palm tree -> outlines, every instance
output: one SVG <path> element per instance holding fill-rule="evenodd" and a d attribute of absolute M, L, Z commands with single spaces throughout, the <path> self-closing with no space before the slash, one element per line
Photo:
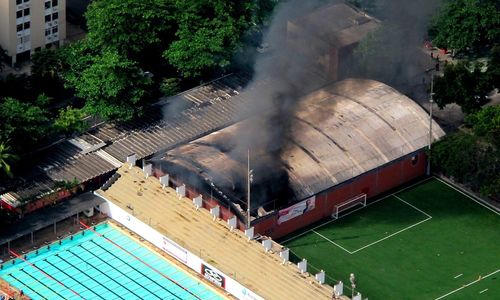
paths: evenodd
<path fill-rule="evenodd" d="M 18 156 L 14 154 L 10 153 L 11 149 L 6 143 L 2 142 L 0 142 L 0 171 L 6 174 L 7 176 L 12 177 L 10 162 L 14 161 L 14 160 L 18 159 Z"/>

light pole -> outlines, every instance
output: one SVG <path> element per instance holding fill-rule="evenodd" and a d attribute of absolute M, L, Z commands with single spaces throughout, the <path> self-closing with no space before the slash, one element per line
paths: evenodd
<path fill-rule="evenodd" d="M 251 202 L 251 184 L 253 180 L 253 170 L 250 169 L 250 151 L 248 148 L 247 155 L 247 228 L 248 230 L 251 226 L 251 218 L 250 214 Z"/>
<path fill-rule="evenodd" d="M 429 104 L 430 104 L 429 109 L 429 135 L 428 148 L 427 169 L 427 175 L 430 176 L 431 174 L 431 153 L 432 139 L 432 134 L 433 106 L 433 82 L 434 74 L 432 74 L 431 77 L 431 86 Z"/>
<path fill-rule="evenodd" d="M 355 281 L 356 279 L 354 273 L 351 273 L 349 279 L 351 283 L 352 293 L 351 300 L 354 296 L 354 292 L 356 287 L 356 283 Z"/>

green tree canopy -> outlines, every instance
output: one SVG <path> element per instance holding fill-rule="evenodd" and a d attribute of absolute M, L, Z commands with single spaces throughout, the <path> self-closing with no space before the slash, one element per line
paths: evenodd
<path fill-rule="evenodd" d="M 492 85 L 493 87 L 498 88 L 500 89 L 500 45 L 497 45 L 491 49 L 490 55 L 490 59 L 487 66 L 487 74 L 488 80 Z"/>
<path fill-rule="evenodd" d="M 498 148 L 487 143 L 483 143 L 473 135 L 462 132 L 452 134 L 448 135 L 439 141 L 433 144 L 431 161 L 434 170 L 441 172 L 459 182 L 465 184 L 475 191 L 480 191 L 484 196 L 496 197 L 500 192 L 500 152 Z"/>
<path fill-rule="evenodd" d="M 57 131 L 67 134 L 76 133 L 80 133 L 84 131 L 88 128 L 88 123 L 83 120 L 85 115 L 83 110 L 75 108 L 69 106 L 65 109 L 61 109 L 57 117 L 54 122 L 54 126 Z"/>
<path fill-rule="evenodd" d="M 152 44 L 159 43 L 162 39 L 169 38 L 172 34 L 173 0 L 145 0 L 141 1 L 129 0 L 96 0 L 91 3 L 88 8 L 86 14 L 88 30 L 88 41 L 92 49 L 116 49 L 120 54 L 125 55 L 141 52 L 146 47 Z"/>
<path fill-rule="evenodd" d="M 93 115 L 98 115 L 106 119 L 128 120 L 141 112 L 142 101 L 146 96 L 146 90 L 151 83 L 151 79 L 144 75 L 142 71 L 137 64 L 116 52 L 117 51 L 107 50 L 100 55 L 92 57 L 90 61 L 85 56 L 83 61 L 91 63 L 79 74 L 75 72 L 70 72 L 66 78 L 69 84 L 74 87 L 78 96 L 86 100 L 84 110 Z"/>
<path fill-rule="evenodd" d="M 257 2 L 249 0 L 232 1 L 222 0 L 175 0 L 177 11 L 176 18 L 178 28 L 175 39 L 164 53 L 164 57 L 182 73 L 183 77 L 195 77 L 215 68 L 223 68 L 229 65 L 233 55 L 240 45 L 243 34 L 254 25 L 254 13 L 257 8 Z"/>
<path fill-rule="evenodd" d="M 18 157 L 18 156 L 12 153 L 10 145 L 8 145 L 9 141 L 6 142 L 0 141 L 0 177 L 2 177 L 2 174 L 12 178 L 11 163 L 19 158 Z"/>
<path fill-rule="evenodd" d="M 500 42 L 500 1 L 496 0 L 447 0 L 438 15 L 436 16 L 429 32 L 435 45 L 439 47 L 459 50 L 464 50 L 469 47 L 474 48 L 490 45 Z"/>
<path fill-rule="evenodd" d="M 3 122 L 0 122 L 0 140 L 9 140 L 14 141 L 17 148 L 16 150 L 24 153 L 32 150 L 24 147 L 30 147 L 47 136 L 49 133 L 50 123 L 47 115 L 47 111 L 35 105 L 21 102 L 13 98 L 6 98 L 0 105 L 0 118 Z"/>
<path fill-rule="evenodd" d="M 474 134 L 479 137 L 485 137 L 489 141 L 494 144 L 498 147 L 500 147 L 500 105 L 495 105 L 486 107 L 475 113 L 466 116 L 464 121 L 467 126 L 473 129 Z"/>
<path fill-rule="evenodd" d="M 38 52 L 37 52 L 31 57 L 32 65 L 31 70 L 33 75 L 42 78 L 48 78 L 53 79 L 57 76 L 60 65 L 60 60 L 58 56 L 58 52 L 48 49 L 44 49 Z"/>
<path fill-rule="evenodd" d="M 465 113 L 470 113 L 479 110 L 487 101 L 486 95 L 491 91 L 492 87 L 486 79 L 486 75 L 482 72 L 480 66 L 474 66 L 470 67 L 467 63 L 461 62 L 456 64 L 450 64 L 445 67 L 443 76 L 435 78 L 434 83 L 434 99 L 440 108 L 442 108 L 448 104 L 453 103 L 460 105 Z"/>

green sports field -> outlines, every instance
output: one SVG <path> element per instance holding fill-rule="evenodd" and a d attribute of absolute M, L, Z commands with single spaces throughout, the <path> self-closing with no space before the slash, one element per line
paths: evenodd
<path fill-rule="evenodd" d="M 363 296 L 371 300 L 378 299 L 500 299 L 500 215 L 438 179 L 432 178 L 366 205 L 366 207 L 353 210 L 335 220 L 327 220 L 284 238 L 281 242 L 291 249 L 293 259 L 307 258 L 308 262 L 308 270 L 312 273 L 317 273 L 321 269 L 326 271 L 328 283 L 335 284 L 339 279 L 349 286 L 348 274 L 355 273 L 357 281 L 357 287 Z M 350 295 L 350 291 L 344 287 L 344 293 Z"/>

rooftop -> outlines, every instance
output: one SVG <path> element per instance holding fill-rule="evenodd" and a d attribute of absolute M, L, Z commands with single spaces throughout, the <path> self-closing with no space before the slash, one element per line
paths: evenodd
<path fill-rule="evenodd" d="M 124 123 L 105 123 L 76 138 L 63 141 L 39 153 L 33 158 L 32 167 L 11 181 L 0 184 L 0 198 L 16 206 L 27 200 L 36 199 L 54 191 L 58 181 L 73 181 L 84 182 L 115 170 L 120 167 L 128 155 L 135 153 L 140 159 L 193 140 L 213 131 L 223 128 L 245 117 L 246 113 L 250 111 L 250 105 L 240 93 L 250 78 L 242 74 L 229 75 L 161 101 L 149 109 L 145 116 L 137 120 Z"/>
<path fill-rule="evenodd" d="M 381 24 L 378 20 L 372 17 L 352 6 L 344 3 L 338 3 L 321 7 L 306 15 L 289 22 L 311 34 L 332 45 L 339 47 L 350 45 L 360 41 L 370 32 L 374 31 Z"/>
<path fill-rule="evenodd" d="M 281 156 L 296 200 L 301 200 L 421 149 L 428 145 L 429 131 L 429 118 L 427 113 L 413 101 L 385 84 L 373 80 L 355 79 L 346 79 L 313 92 L 303 97 L 295 111 L 295 122 L 293 122 L 291 138 Z M 246 182 L 247 156 L 237 157 L 231 149 L 223 149 L 220 145 L 229 146 L 235 137 L 241 136 L 252 123 L 261 122 L 258 116 L 241 122 L 169 151 L 164 159 L 167 165 L 176 166 L 189 170 L 191 174 L 207 178 L 233 199 L 237 197 L 235 183 Z M 433 121 L 433 139 L 437 140 L 443 136 L 444 132 L 437 123 Z M 262 159 L 258 156 L 267 155 L 257 149 L 250 149 L 257 157 L 250 159 Z M 175 176 L 175 168 L 166 171 Z M 270 167 L 266 172 L 273 172 Z M 260 174 L 254 174 L 254 179 Z M 267 184 L 279 184 L 275 182 Z"/>

